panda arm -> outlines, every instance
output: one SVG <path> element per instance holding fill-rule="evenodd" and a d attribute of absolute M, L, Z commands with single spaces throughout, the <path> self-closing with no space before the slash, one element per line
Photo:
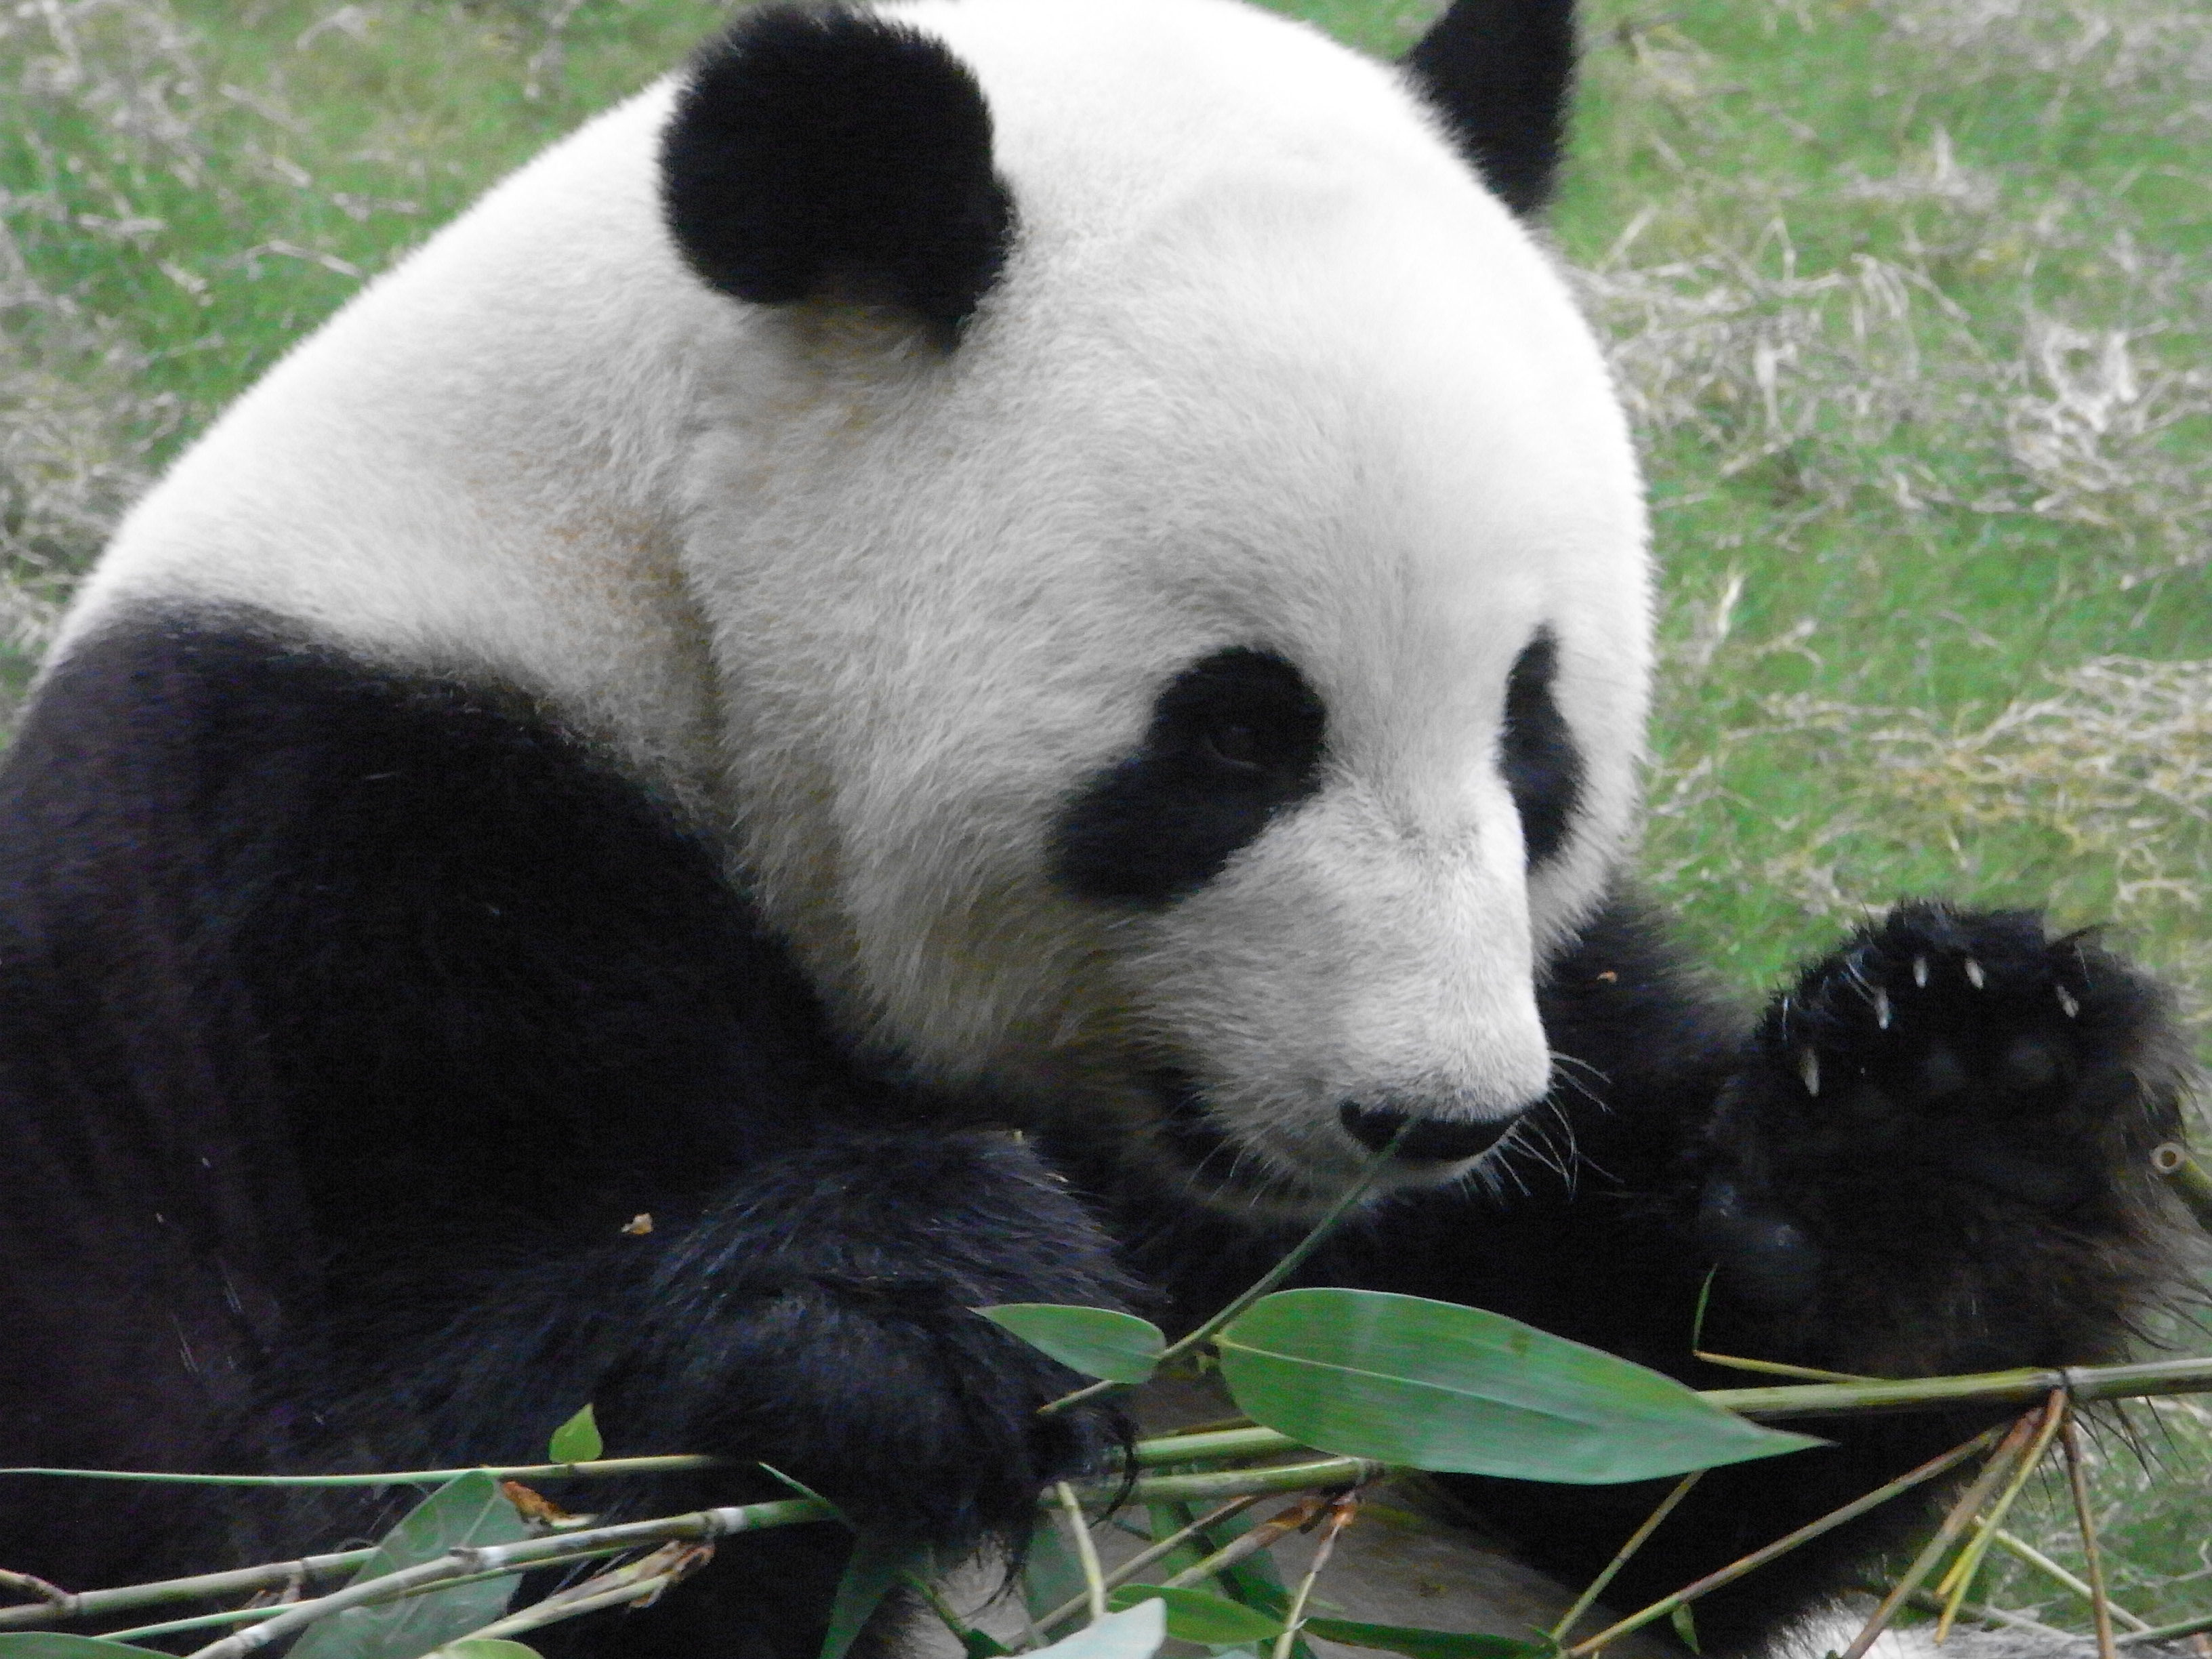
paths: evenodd
<path fill-rule="evenodd" d="M 2087 939 L 2047 940 L 2039 916 L 1905 904 L 1803 970 L 1754 1024 L 1708 990 L 1653 910 L 1624 894 L 1555 967 L 1544 990 L 1546 1024 L 1561 1058 L 1556 1100 L 1483 1188 L 1404 1203 L 1348 1246 L 1339 1272 L 1352 1281 L 1487 1306 L 1713 1388 L 1751 1381 L 1692 1358 L 1693 1310 L 1711 1273 L 1705 1350 L 1874 1376 L 1927 1375 L 2118 1358 L 2143 1314 L 2184 1279 L 2148 1158 L 2152 1145 L 2174 1133 L 2187 1057 L 2157 989 Z M 1610 1598 L 1624 1609 L 1644 1604 L 1775 1539 L 1966 1437 L 2002 1413 L 1955 1412 L 1806 1420 L 1832 1447 L 1710 1472 L 1618 1581 Z M 1698 1604 L 1706 1650 L 1740 1649 L 1868 1571 L 1872 1559 L 1927 1517 L 1928 1501 L 1904 1500 Z M 1595 1574 L 1667 1486 L 1578 1488 L 1468 1480 L 1467 1491 L 1539 1560 L 1571 1582 Z"/>
<path fill-rule="evenodd" d="M 123 1467 L 417 1466 L 533 1460 L 560 1419 L 594 1400 L 614 1452 L 702 1450 L 775 1462 L 869 1521 L 955 1541 L 1024 1524 L 1038 1486 L 1097 1456 L 1111 1419 L 1036 1419 L 1033 1409 L 1078 1380 L 969 1310 L 999 1301 L 1117 1302 L 1122 1291 L 1103 1236 L 1028 1149 L 1001 1135 L 951 1132 L 852 1066 L 707 844 L 525 696 L 447 675 L 369 665 L 252 615 L 138 616 L 76 646 L 46 683 L 1 775 L 0 1098 L 13 1142 L 0 1302 L 16 1336 L 0 1353 L 0 1418 L 11 1425 L 10 1462 Z M 70 1583 L 98 1583 L 165 1556 L 204 1570 L 246 1521 L 200 1501 L 158 1535 L 129 1522 L 112 1488 L 63 1526 L 52 1488 L 0 1483 L 0 1557 Z M 693 1497 L 775 1493 L 738 1476 Z"/>

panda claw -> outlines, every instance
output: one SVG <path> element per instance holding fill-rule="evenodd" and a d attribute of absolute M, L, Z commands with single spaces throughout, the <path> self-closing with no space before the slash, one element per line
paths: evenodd
<path fill-rule="evenodd" d="M 1978 990 L 1984 988 L 1986 982 L 1986 975 L 1980 964 L 1973 958 L 1966 958 L 1963 964 L 1964 975 L 1971 987 Z"/>
<path fill-rule="evenodd" d="M 2070 1019 L 2077 1017 L 2080 1010 L 2079 1002 L 2064 985 L 2053 986 L 2057 1000 L 2065 1017 Z"/>
<path fill-rule="evenodd" d="M 1820 1092 L 1820 1068 L 1817 1051 L 1808 1048 L 1801 1053 L 1799 1065 L 1800 1074 L 1808 1096 L 1817 1097 Z"/>
<path fill-rule="evenodd" d="M 1887 1031 L 1889 1028 L 1892 1021 L 1893 1009 L 1887 989 L 1877 988 L 1874 994 L 1874 1006 L 1878 1030 Z"/>
<path fill-rule="evenodd" d="M 1912 960 L 1911 969 L 1912 977 L 1916 987 L 1923 988 L 1928 984 L 1929 967 L 1925 956 L 1916 955 Z"/>

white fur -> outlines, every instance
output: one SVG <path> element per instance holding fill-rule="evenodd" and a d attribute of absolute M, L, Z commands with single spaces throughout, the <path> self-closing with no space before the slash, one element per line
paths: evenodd
<path fill-rule="evenodd" d="M 918 0 L 896 15 L 945 40 L 984 86 L 1022 230 L 1005 277 L 949 357 L 890 316 L 823 304 L 763 312 L 711 295 L 684 272 L 657 217 L 654 148 L 671 94 L 659 86 L 550 152 L 363 295 L 244 398 L 131 518 L 73 617 L 71 637 L 142 599 L 222 597 L 268 606 L 379 658 L 500 672 L 534 687 L 711 823 L 848 1025 L 942 1079 L 986 1079 L 1048 1109 L 1147 1116 L 1141 1077 L 1171 1064 L 1202 1079 L 1217 1120 L 1272 1174 L 1326 1190 L 1361 1156 L 1336 1119 L 1346 1099 L 1495 1118 L 1543 1092 L 1549 1066 L 1531 975 L 1594 903 L 1631 836 L 1648 673 L 1649 588 L 1641 495 L 1626 431 L 1596 349 L 1546 255 L 1453 156 L 1392 71 L 1231 0 Z M 1199 893 L 1154 915 L 1116 914 L 1059 896 L 1043 875 L 1052 816 L 1082 779 L 1134 747 L 1160 685 L 1194 659 L 1233 644 L 1278 650 L 1303 669 L 1329 709 L 1325 783 Z M 1559 637 L 1559 696 L 1587 772 L 1570 843 L 1531 882 L 1497 755 L 1505 673 L 1540 624 Z"/>

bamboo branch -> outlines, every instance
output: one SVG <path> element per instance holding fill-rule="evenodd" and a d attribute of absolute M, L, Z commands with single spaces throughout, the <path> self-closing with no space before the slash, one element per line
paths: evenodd
<path fill-rule="evenodd" d="M 828 1506 L 812 1499 L 782 1499 L 750 1505 L 720 1508 L 502 1545 L 461 1546 L 442 1556 L 289 1607 L 271 1619 L 196 1651 L 190 1659 L 237 1659 L 349 1607 L 379 1603 L 475 1574 L 499 1575 L 621 1552 L 638 1546 L 680 1540 L 709 1540 L 763 1528 L 829 1518 Z"/>
<path fill-rule="evenodd" d="M 292 1561 L 65 1595 L 64 1600 L 0 1608 L 0 1630 L 31 1628 L 177 1601 L 198 1601 L 270 1589 L 347 1572 L 367 1562 L 377 1552 L 374 1547 L 309 1557 Z"/>
<path fill-rule="evenodd" d="M 1956 1617 L 1998 1531 L 2030 1476 L 2041 1463 L 2053 1437 L 2069 1415 L 2069 1403 L 2063 1393 L 2053 1393 L 2047 1401 L 2033 1439 L 2017 1462 L 2009 1480 L 1986 1511 L 1974 1520 L 1974 1533 L 1936 1589 L 1938 1595 L 1947 1598 L 1938 1622 L 1935 1640 L 1938 1646 L 1947 1640 Z"/>
<path fill-rule="evenodd" d="M 1357 1494 L 1347 1492 L 1331 1501 L 1307 1572 L 1302 1577 L 1290 1606 L 1284 1627 L 1273 1649 L 1272 1659 L 1292 1659 L 1313 1589 L 1332 1555 L 1337 1539 L 1356 1517 L 1359 1507 Z"/>
<path fill-rule="evenodd" d="M 2097 1367 L 2034 1368 L 1920 1379 L 1703 1391 L 1702 1399 L 1753 1419 L 1807 1416 L 1840 1412 L 1930 1407 L 1970 1404 L 2032 1404 L 2060 1389 L 2078 1402 L 2167 1394 L 2212 1391 L 2212 1358 L 2200 1357 Z"/>
<path fill-rule="evenodd" d="M 1398 1146 L 1414 1127 L 1410 1120 L 1373 1156 L 1358 1176 L 1334 1202 L 1297 1246 L 1273 1265 L 1260 1279 L 1202 1323 L 1164 1348 L 1156 1363 L 1156 1370 L 1165 1367 L 1205 1343 L 1261 1298 L 1282 1284 L 1330 1235 L 1393 1162 Z M 1049 1415 L 1073 1405 L 1130 1386 L 1103 1379 L 1040 1407 L 1040 1415 Z"/>
<path fill-rule="evenodd" d="M 1293 1532 L 1310 1524 L 1324 1506 L 1324 1499 L 1310 1497 L 1290 1506 L 1164 1582 L 1164 1589 L 1193 1588 L 1255 1554 Z"/>
<path fill-rule="evenodd" d="M 690 1576 L 713 1558 L 713 1543 L 669 1543 L 645 1556 L 557 1591 L 534 1604 L 504 1616 L 459 1639 L 482 1640 L 506 1638 L 603 1608 L 648 1602 Z"/>
<path fill-rule="evenodd" d="M 713 1469 L 728 1466 L 726 1460 L 708 1455 L 672 1455 L 574 1462 L 495 1467 L 473 1466 L 442 1469 L 358 1474 L 295 1475 L 194 1474 L 33 1467 L 0 1468 L 0 1477 L 33 1476 L 157 1484 L 238 1487 L 376 1487 L 399 1485 L 437 1486 L 481 1469 L 496 1479 L 588 1479 Z"/>
<path fill-rule="evenodd" d="M 2034 1404 L 2061 1389 L 2077 1402 L 2212 1390 L 2212 1356 L 2117 1365 L 2050 1369 L 2034 1368 L 1936 1377 L 1709 1390 L 1699 1395 L 1707 1402 L 1759 1420 L 1858 1412 L 1892 1411 L 1983 1404 Z M 1253 1458 L 1311 1449 L 1272 1429 L 1251 1427 L 1168 1436 L 1137 1442 L 1132 1459 L 1138 1467 L 1228 1458 Z"/>
<path fill-rule="evenodd" d="M 2091 1586 L 2020 1536 L 2000 1528 L 1995 1531 L 1996 1544 L 2078 1596 L 2086 1606 L 2094 1606 L 2094 1595 Z M 2137 1633 L 2152 1629 L 2147 1621 L 2117 1603 L 2112 1604 L 2113 1616 Z"/>
<path fill-rule="evenodd" d="M 2062 1443 L 2077 1522 L 2085 1552 L 2087 1582 L 2092 1593 L 2093 1621 L 2100 1659 L 2117 1659 L 2111 1605 L 2107 1597 L 2096 1527 L 2088 1492 L 2077 1424 L 2069 1419 L 2065 1426 Z"/>
<path fill-rule="evenodd" d="M 1089 1526 L 1073 1488 L 1066 1481 L 1060 1481 L 1054 1488 L 1083 1575 L 1088 1608 L 1093 1623 L 1107 1616 L 1106 1589 L 1102 1566 Z"/>
<path fill-rule="evenodd" d="M 1862 1659 L 1911 1593 L 2015 1467 L 2047 1409 L 2021 1415 L 2010 1427 L 1983 1468 L 1948 1512 L 1934 1536 L 1928 1540 L 1839 1658 Z"/>
<path fill-rule="evenodd" d="M 1589 1611 L 1620 1570 L 1697 1483 L 1705 1470 L 1692 1470 L 1682 1477 L 1624 1544 L 1606 1567 L 1600 1571 L 1549 1632 L 1553 1644 L 1562 1644 L 1574 1625 Z"/>
<path fill-rule="evenodd" d="M 1206 1532 L 1260 1503 L 1265 1494 L 1249 1494 L 1233 1498 L 1129 1558 L 1106 1575 L 1103 1586 L 1109 1592 L 1192 1540 L 1202 1540 Z M 1085 1609 L 1088 1601 L 1087 1589 L 1033 1621 L 1040 1632 L 1049 1630 Z"/>
<path fill-rule="evenodd" d="M 2041 1411 L 2022 1411 L 1977 1475 L 1942 1519 L 1942 1523 L 1885 1596 L 1843 1655 L 1843 1659 L 1865 1659 L 1865 1654 L 1914 1590 L 1978 1513 L 2000 1482 L 2015 1468 L 2048 1407 Z"/>
<path fill-rule="evenodd" d="M 2165 1178 L 2180 1200 L 2203 1230 L 2212 1233 L 2212 1173 L 2179 1142 L 2165 1142 L 2154 1148 L 2151 1157 L 2152 1169 Z"/>
<path fill-rule="evenodd" d="M 2001 1625 L 2026 1631 L 2054 1643 L 2069 1645 L 2076 1639 L 2071 1633 L 2012 1611 L 1990 1605 L 1969 1601 L 1960 1604 L 1961 1615 L 1976 1622 Z M 1909 1603 L 1925 1611 L 1939 1613 L 1947 1603 L 1923 1588 L 1913 1590 L 1906 1598 Z M 1866 1593 L 1877 1600 L 1884 1593 L 1882 1586 L 1868 1587 Z"/>
<path fill-rule="evenodd" d="M 2212 1613 L 2207 1613 L 2168 1625 L 2149 1628 L 2118 1638 L 2114 1645 L 2118 1648 L 2174 1641 L 2212 1630 Z"/>
<path fill-rule="evenodd" d="M 1150 1477 L 1133 1483 L 1129 1494 L 1134 1501 L 1204 1503 L 1236 1496 L 1345 1487 L 1366 1484 L 1386 1474 L 1385 1465 L 1368 1460 L 1344 1457 L 1266 1468 Z"/>
<path fill-rule="evenodd" d="M 1632 1631 L 1661 1619 L 1808 1541 L 1850 1521 L 1910 1489 L 1941 1475 L 1997 1441 L 2002 1431 L 1993 1428 L 1919 1466 L 1880 1488 L 1826 1515 L 1564 1650 L 1567 1659 L 1584 1659 Z"/>
<path fill-rule="evenodd" d="M 0 1610 L 0 1628 L 38 1628 L 179 1601 L 205 1600 L 334 1576 L 359 1567 L 376 1553 L 372 1547 L 210 1574 L 68 1595 L 63 1599 Z M 641 1544 L 726 1534 L 696 1531 L 699 1514 L 734 1517 L 726 1531 L 755 1530 L 836 1518 L 828 1504 L 814 1498 L 792 1498 L 567 1533 L 527 1541 L 532 1565 L 589 1559 Z M 1382 1466 L 1363 1459 L 1335 1458 L 1259 1469 L 1153 1477 L 1134 1482 L 1127 1494 L 1136 1502 L 1215 1502 L 1232 1498 L 1255 1500 L 1271 1494 L 1353 1486 L 1376 1477 Z M 1120 1496 L 1119 1484 L 1100 1484 L 1099 1496 Z M 191 1628 L 216 1620 L 190 1620 Z M 389 1588 L 388 1577 L 372 1582 Z"/>

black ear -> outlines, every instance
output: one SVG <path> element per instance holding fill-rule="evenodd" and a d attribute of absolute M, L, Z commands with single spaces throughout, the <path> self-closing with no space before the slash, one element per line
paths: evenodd
<path fill-rule="evenodd" d="M 1540 213 L 1551 200 L 1563 142 L 1576 56 L 1573 0 L 1454 0 L 1404 61 L 1415 82 L 1443 114 L 1462 153 L 1513 212 L 1526 218 Z"/>
<path fill-rule="evenodd" d="M 1010 195 L 993 169 L 991 113 L 973 75 L 938 41 L 874 13 L 835 8 L 777 5 L 750 10 L 697 56 L 662 143 L 662 183 L 666 219 L 688 261 L 711 286 L 748 302 L 778 305 L 830 295 L 896 303 L 913 312 L 948 349 L 1003 267 L 1015 223 Z"/>

